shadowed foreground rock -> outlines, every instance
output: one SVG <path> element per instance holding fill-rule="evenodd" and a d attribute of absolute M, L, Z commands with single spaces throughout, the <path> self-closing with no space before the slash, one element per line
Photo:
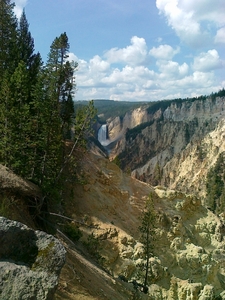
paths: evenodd
<path fill-rule="evenodd" d="M 62 267 L 65 262 L 65 250 L 61 243 L 57 239 L 52 236 L 40 231 L 35 231 L 29 228 L 24 224 L 1 217 L 0 218 L 0 299 L 5 300 L 27 299 L 25 300 L 34 299 L 52 299 L 56 287 L 58 282 L 58 277 Z"/>

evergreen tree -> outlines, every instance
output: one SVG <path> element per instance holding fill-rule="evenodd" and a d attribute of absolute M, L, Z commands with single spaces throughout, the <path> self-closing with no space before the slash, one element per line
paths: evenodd
<path fill-rule="evenodd" d="M 18 39 L 19 59 L 20 61 L 24 61 L 28 67 L 32 64 L 34 49 L 34 41 L 29 30 L 29 26 L 24 9 L 23 11 L 19 21 L 18 28 Z"/>
<path fill-rule="evenodd" d="M 0 0 L 0 85 L 6 71 L 11 75 L 14 71 L 18 62 L 17 33 L 17 19 L 13 11 L 14 5 L 10 0 Z"/>
<path fill-rule="evenodd" d="M 68 38 L 65 32 L 54 40 L 51 46 L 47 64 L 43 67 L 40 54 L 34 54 L 34 44 L 24 10 L 18 23 L 13 11 L 14 5 L 8 0 L 0 0 L 0 133 L 1 137 L 0 144 L 0 162 L 9 167 L 19 175 L 32 181 L 40 186 L 44 196 L 37 209 L 41 209 L 45 199 L 52 199 L 59 194 L 63 170 L 70 160 L 75 149 L 85 145 L 84 141 L 87 136 L 93 117 L 96 113 L 92 101 L 85 110 L 79 110 L 76 115 L 74 111 L 73 96 L 75 86 L 74 81 L 74 72 L 77 68 L 77 63 L 71 63 L 67 60 L 69 48 Z M 74 141 L 69 153 L 65 149 L 65 139 L 71 138 L 72 127 Z"/>
<path fill-rule="evenodd" d="M 225 154 L 223 151 L 218 157 L 215 166 L 212 167 L 209 171 L 207 175 L 206 182 L 206 190 L 207 194 L 206 201 L 208 207 L 214 212 L 218 213 L 218 214 L 224 211 L 225 205 L 225 170 Z"/>
<path fill-rule="evenodd" d="M 28 101 L 28 88 L 29 76 L 24 62 L 20 62 L 14 72 L 10 77 L 6 75 L 3 79 L 0 92 L 1 106 L 1 112 L 2 114 L 0 124 L 0 129 L 2 138 L 0 142 L 0 146 L 1 150 L 0 154 L 1 162 L 10 168 L 19 175 L 26 177 L 28 174 L 29 157 L 28 153 L 30 144 L 30 124 L 31 120 L 30 115 L 30 105 Z"/>
<path fill-rule="evenodd" d="M 38 73 L 40 69 L 41 63 L 41 58 L 39 53 L 35 54 L 34 53 L 34 41 L 29 30 L 29 25 L 26 16 L 25 11 L 23 10 L 18 26 L 18 59 L 19 61 L 23 61 L 26 65 L 26 66 L 29 71 L 29 80 L 28 85 L 30 88 L 28 92 L 29 92 L 29 100 L 30 98 L 31 90 L 35 84 L 36 82 Z"/>
<path fill-rule="evenodd" d="M 141 242 L 143 243 L 144 247 L 144 251 L 146 263 L 145 267 L 144 284 L 145 288 L 147 289 L 148 284 L 149 264 L 149 258 L 153 256 L 153 252 L 154 246 L 153 244 L 155 235 L 155 223 L 156 219 L 153 200 L 154 198 L 152 192 L 149 196 L 149 198 L 146 203 L 145 210 L 142 215 L 141 218 L 141 225 L 139 229 L 141 233 Z"/>
<path fill-rule="evenodd" d="M 33 54 L 34 48 L 34 42 L 28 29 L 28 25 L 24 11 L 18 24 L 13 11 L 14 5 L 7 0 L 0 0 L 0 80 L 0 106 L 1 112 L 0 127 L 0 131 L 2 138 L 0 142 L 0 161 L 14 170 L 18 174 L 27 177 L 29 172 L 31 154 L 30 143 L 32 112 L 31 101 L 31 92 L 35 84 L 37 75 L 39 71 L 41 62 L 40 55 Z"/>
<path fill-rule="evenodd" d="M 53 97 L 57 103 L 59 113 L 61 120 L 61 131 L 63 135 L 64 139 L 69 135 L 73 121 L 72 121 L 74 113 L 74 107 L 72 99 L 74 87 L 75 87 L 74 80 L 74 72 L 79 64 L 75 63 L 71 63 L 67 61 L 69 48 L 68 36 L 64 33 L 58 37 L 54 40 L 51 46 L 46 67 L 47 72 L 51 79 L 51 85 L 49 85 Z"/>
<path fill-rule="evenodd" d="M 0 84 L 1 84 L 0 91 L 0 137 L 1 135 L 0 144 L 0 162 L 7 166 L 8 165 L 7 163 L 11 156 L 10 154 L 11 150 L 11 145 L 10 141 L 11 135 L 10 117 L 11 101 L 10 89 L 9 76 L 7 72 L 5 72 L 2 77 Z"/>
<path fill-rule="evenodd" d="M 35 173 L 33 170 L 33 178 L 37 179 L 35 180 L 42 188 L 45 192 L 49 192 L 54 181 L 58 173 L 62 163 L 62 139 L 60 130 L 61 128 L 61 121 L 59 115 L 57 103 L 48 88 L 44 89 L 49 83 L 49 78 L 45 78 L 47 77 L 44 71 L 43 73 L 39 75 L 39 78 L 33 93 L 34 121 L 33 125 L 35 134 L 35 155 L 36 159 L 35 166 Z"/>

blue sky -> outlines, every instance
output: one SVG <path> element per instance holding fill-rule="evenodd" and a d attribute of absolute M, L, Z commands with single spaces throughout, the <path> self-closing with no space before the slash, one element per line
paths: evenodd
<path fill-rule="evenodd" d="M 68 34 L 70 45 L 70 59 L 78 62 L 79 66 L 76 76 L 77 90 L 75 100 L 105 99 L 133 101 L 152 101 L 164 99 L 183 98 L 209 94 L 217 91 L 225 86 L 225 0 L 70 0 L 16 0 L 15 12 L 18 17 L 24 7 L 30 26 L 30 30 L 35 42 L 35 49 L 40 52 L 45 62 L 50 46 L 55 37 L 64 32 Z"/>

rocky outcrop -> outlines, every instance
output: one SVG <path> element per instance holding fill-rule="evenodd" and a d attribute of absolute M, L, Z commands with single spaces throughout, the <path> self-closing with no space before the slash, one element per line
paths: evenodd
<path fill-rule="evenodd" d="M 21 223 L 0 217 L 0 299 L 14 300 L 17 299 L 24 299 L 28 300 L 35 299 L 53 299 L 53 295 L 57 285 L 60 271 L 65 261 L 65 250 L 61 243 L 57 239 L 52 236 L 40 231 L 34 231 Z"/>
<path fill-rule="evenodd" d="M 28 181 L 23 179 L 12 172 L 11 170 L 4 166 L 0 164 L 0 187 L 1 191 L 8 191 L 13 194 L 18 194 L 22 196 L 29 197 L 40 198 L 41 196 L 41 192 L 37 185 L 34 184 Z"/>
<path fill-rule="evenodd" d="M 173 300 L 190 299 L 194 300 L 213 299 L 225 299 L 225 266 L 224 262 L 225 256 L 225 220 L 223 216 L 218 216 L 202 205 L 201 200 L 197 197 L 158 186 L 153 189 L 150 185 L 130 177 L 123 173 L 116 165 L 101 157 L 89 156 L 82 163 L 82 174 L 92 174 L 85 186 L 73 185 L 74 201 L 69 201 L 65 210 L 74 218 L 82 221 L 87 226 L 79 226 L 83 233 L 82 240 L 92 248 L 92 253 L 96 254 L 104 269 L 115 278 L 123 278 L 127 281 L 124 285 L 126 289 L 133 286 L 131 282 L 136 280 L 139 284 L 143 284 L 144 278 L 144 269 L 146 262 L 143 250 L 143 245 L 140 241 L 140 235 L 139 226 L 145 203 L 150 193 L 154 198 L 154 203 L 156 214 L 156 228 L 153 255 L 150 260 L 150 270 L 148 280 L 149 291 L 147 297 L 142 293 L 138 294 L 139 299 L 166 300 Z M 111 296 L 105 299 L 117 299 Z M 124 297 L 124 299 L 132 299 L 132 297 Z M 75 279 L 71 284 L 77 284 Z"/>
<path fill-rule="evenodd" d="M 175 300 L 186 299 L 198 300 L 209 299 L 225 298 L 224 292 L 225 288 L 225 266 L 224 262 L 225 254 L 225 224 L 223 219 L 218 217 L 201 205 L 201 201 L 195 197 L 160 188 L 156 188 L 156 192 L 159 197 L 156 201 L 157 212 L 156 233 L 154 245 L 154 256 L 150 258 L 149 263 L 150 267 L 148 280 L 149 288 L 149 299 L 171 299 Z M 123 277 L 130 282 L 137 280 L 140 284 L 143 283 L 146 262 L 142 245 L 136 237 L 136 239 L 122 230 L 111 225 L 99 232 L 99 230 L 94 231 L 95 238 L 100 242 L 100 254 L 104 267 L 115 277 Z"/>
<path fill-rule="evenodd" d="M 120 137 L 125 134 L 126 130 L 129 128 L 133 128 L 140 124 L 148 121 L 153 118 L 153 116 L 148 114 L 146 107 L 142 107 L 135 109 L 132 111 L 127 112 L 123 118 L 119 117 L 116 117 L 115 119 L 107 121 L 108 127 L 108 132 L 110 140 L 114 140 L 119 138 Z"/>

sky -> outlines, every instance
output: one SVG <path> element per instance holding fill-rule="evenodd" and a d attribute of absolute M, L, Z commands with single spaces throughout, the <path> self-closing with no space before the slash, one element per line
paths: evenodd
<path fill-rule="evenodd" d="M 75 100 L 108 99 L 122 101 L 154 101 L 168 99 L 194 97 L 202 95 L 208 95 L 225 87 L 225 0 L 15 0 L 15 13 L 19 17 L 23 8 L 25 10 L 32 36 L 35 42 L 35 51 L 40 53 L 45 63 L 53 40 L 62 33 L 66 32 L 68 36 L 70 45 L 69 59 L 78 62 L 78 69 L 75 75 L 76 87 Z"/>

